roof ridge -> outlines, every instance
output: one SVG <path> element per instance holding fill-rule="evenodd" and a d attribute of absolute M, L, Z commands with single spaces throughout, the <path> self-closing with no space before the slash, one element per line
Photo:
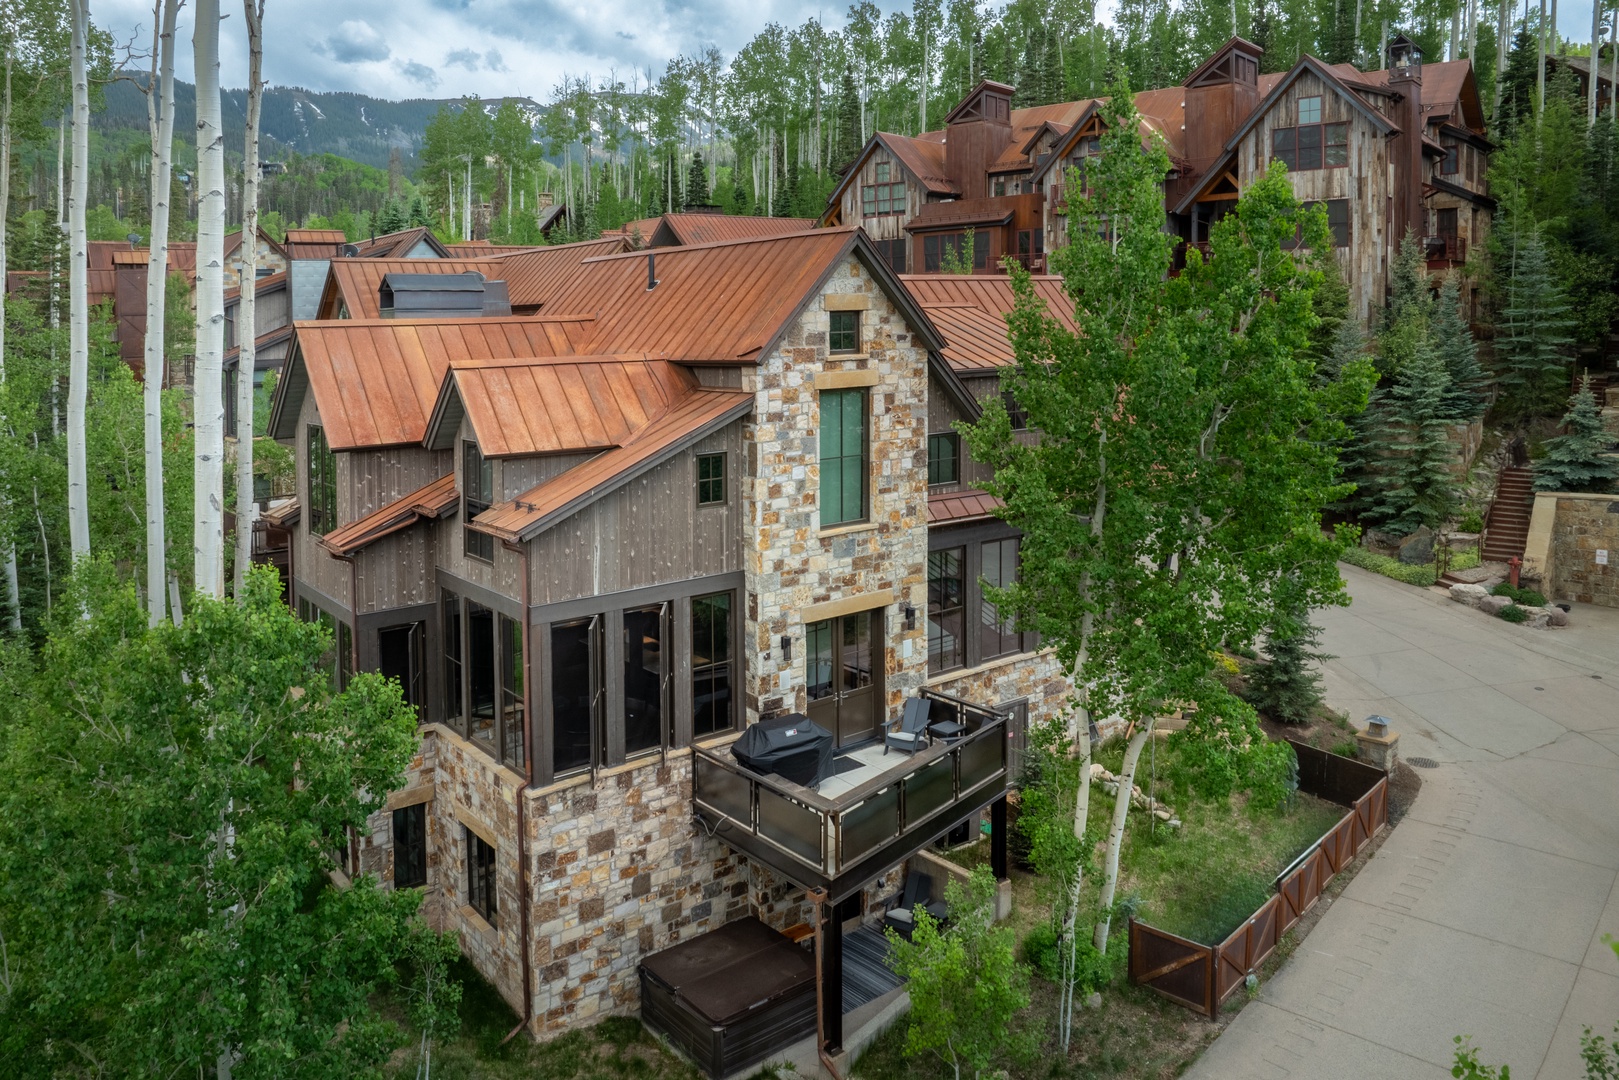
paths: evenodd
<path fill-rule="evenodd" d="M 845 225 L 846 226 L 814 227 L 798 232 L 710 241 L 694 244 L 655 248 L 644 248 L 628 251 L 611 253 L 581 260 L 581 264 L 603 262 L 616 259 L 630 259 L 655 254 L 666 255 L 759 243 L 801 240 L 807 237 L 847 234 L 857 231 L 861 226 Z"/>

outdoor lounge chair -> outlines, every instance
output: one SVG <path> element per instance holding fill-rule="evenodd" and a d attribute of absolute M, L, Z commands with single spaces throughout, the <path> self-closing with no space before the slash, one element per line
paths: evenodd
<path fill-rule="evenodd" d="M 884 755 L 893 746 L 912 754 L 926 744 L 928 719 L 931 704 L 926 698 L 914 697 L 906 700 L 904 709 L 900 718 L 884 731 Z"/>
<path fill-rule="evenodd" d="M 884 916 L 884 927 L 892 927 L 907 940 L 911 940 L 914 921 L 914 909 L 919 905 L 938 922 L 945 922 L 947 908 L 945 902 L 933 898 L 933 878 L 925 873 L 911 871 L 907 875 L 899 903 Z"/>

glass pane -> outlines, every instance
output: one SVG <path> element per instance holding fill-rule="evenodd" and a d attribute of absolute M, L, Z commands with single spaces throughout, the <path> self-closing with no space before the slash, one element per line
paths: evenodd
<path fill-rule="evenodd" d="M 515 769 L 522 770 L 524 757 L 523 735 L 524 727 L 523 639 L 521 624 L 516 621 L 501 615 L 501 732 L 502 762 Z"/>
<path fill-rule="evenodd" d="M 442 594 L 442 605 L 445 675 L 443 714 L 445 721 L 458 730 L 464 732 L 462 722 L 462 653 L 461 608 L 459 596 L 445 590 Z"/>
<path fill-rule="evenodd" d="M 742 823 L 752 830 L 751 785 L 749 780 L 705 758 L 697 757 L 694 778 L 694 799 Z"/>
<path fill-rule="evenodd" d="M 494 722 L 496 703 L 496 658 L 494 613 L 491 609 L 475 602 L 468 602 L 468 680 L 472 738 L 492 743 L 495 737 Z"/>
<path fill-rule="evenodd" d="M 905 794 L 905 824 L 907 828 L 919 823 L 953 801 L 955 796 L 954 781 L 955 766 L 952 755 L 947 755 L 924 767 L 904 780 Z"/>
<path fill-rule="evenodd" d="M 553 769 L 557 773 L 588 766 L 591 762 L 592 740 L 592 711 L 595 692 L 592 657 L 592 619 L 552 626 L 551 667 L 553 718 Z"/>
<path fill-rule="evenodd" d="M 842 673 L 843 689 L 847 691 L 863 688 L 872 685 L 871 611 L 842 617 Z"/>
<path fill-rule="evenodd" d="M 963 664 L 962 564 L 964 548 L 929 553 L 929 601 L 928 614 L 929 666 L 937 671 Z"/>
<path fill-rule="evenodd" d="M 960 792 L 966 793 L 1004 770 L 1006 738 L 1003 728 L 996 728 L 993 732 L 984 734 L 960 744 L 958 751 L 960 758 Z"/>
<path fill-rule="evenodd" d="M 692 615 L 693 729 L 695 735 L 705 735 L 731 727 L 730 622 L 731 593 L 723 593 L 693 599 Z"/>
<path fill-rule="evenodd" d="M 760 784 L 758 791 L 758 833 L 817 868 L 821 866 L 821 841 L 823 820 L 820 814 Z"/>
<path fill-rule="evenodd" d="M 816 700 L 830 696 L 834 693 L 834 658 L 832 634 L 833 619 L 811 624 L 806 627 L 806 648 L 805 669 L 808 699 Z"/>
<path fill-rule="evenodd" d="M 623 670 L 624 722 L 626 753 L 633 754 L 659 748 L 663 740 L 662 672 L 663 668 L 663 629 L 662 606 L 624 611 Z"/>
<path fill-rule="evenodd" d="M 839 856 L 839 867 L 847 867 L 899 834 L 899 784 L 894 784 L 874 794 L 857 806 L 841 814 L 841 840 Z"/>

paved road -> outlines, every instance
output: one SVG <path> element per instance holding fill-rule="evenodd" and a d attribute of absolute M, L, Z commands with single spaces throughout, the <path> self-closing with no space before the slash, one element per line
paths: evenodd
<path fill-rule="evenodd" d="M 1514 1080 L 1578 1080 L 1583 1074 L 1577 1050 L 1584 1025 L 1610 1035 L 1619 1016 L 1619 958 L 1600 940 L 1604 931 L 1619 936 L 1619 611 L 1575 608 L 1575 628 L 1530 631 L 1367 572 L 1345 567 L 1354 605 L 1324 613 L 1327 700 L 1359 721 L 1372 712 L 1392 717 L 1404 756 L 1435 759 L 1413 808 L 1287 963 L 1187 1075 L 1198 1080 L 1289 1078 L 1423 1080 L 1448 1077 L 1455 1034 L 1471 1034 L 1487 1061 L 1510 1063 Z"/>

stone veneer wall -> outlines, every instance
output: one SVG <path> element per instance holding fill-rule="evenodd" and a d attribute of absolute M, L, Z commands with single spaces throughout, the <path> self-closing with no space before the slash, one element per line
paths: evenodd
<path fill-rule="evenodd" d="M 860 318 L 865 358 L 845 358 L 828 354 L 829 315 L 822 301 L 811 300 L 774 352 L 743 374 L 744 386 L 756 395 L 755 408 L 743 435 L 751 455 L 743 490 L 747 595 L 744 642 L 750 652 L 744 698 L 748 717 L 805 710 L 804 635 L 805 609 L 870 593 L 873 608 L 884 607 L 885 687 L 889 716 L 925 681 L 926 620 L 907 631 L 899 614 L 901 602 L 926 611 L 926 442 L 928 378 L 926 349 L 916 343 L 905 319 L 857 259 L 852 257 L 827 280 L 822 294 L 865 296 L 868 306 Z M 869 388 L 871 465 L 868 526 L 834 528 L 822 536 L 819 524 L 819 414 L 815 376 L 823 372 L 875 372 L 878 382 Z M 793 661 L 783 660 L 778 642 L 785 634 L 796 643 Z"/>
<path fill-rule="evenodd" d="M 1551 533 L 1549 598 L 1619 608 L 1619 494 L 1558 494 Z M 1598 565 L 1595 558 L 1598 550 L 1608 551 L 1608 565 Z"/>
<path fill-rule="evenodd" d="M 975 668 L 949 672 L 929 678 L 928 685 L 931 689 L 991 707 L 1021 701 L 1027 702 L 1029 723 L 1033 725 L 1062 717 L 1067 711 L 1070 687 L 1066 672 L 1051 649 L 989 661 Z M 1104 729 L 1118 721 L 1098 724 Z"/>

